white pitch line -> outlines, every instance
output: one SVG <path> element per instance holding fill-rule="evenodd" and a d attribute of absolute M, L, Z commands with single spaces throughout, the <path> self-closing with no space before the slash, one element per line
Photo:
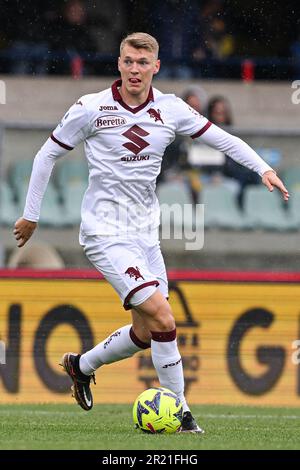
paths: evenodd
<path fill-rule="evenodd" d="M 284 419 L 288 419 L 295 420 L 300 419 L 300 414 L 299 416 L 295 415 L 260 415 L 244 415 L 232 414 L 228 415 L 224 414 L 201 414 L 200 416 L 205 418 L 220 419 L 280 419 L 280 418 Z"/>
<path fill-rule="evenodd" d="M 300 420 L 300 415 L 274 415 L 250 414 L 246 415 L 232 414 L 220 414 L 204 413 L 200 413 L 198 418 L 219 419 L 275 419 Z M 39 414 L 44 415 L 78 415 L 77 411 L 62 411 L 34 410 L 0 410 L 0 415 L 9 414 L 30 414 L 35 415 Z"/>

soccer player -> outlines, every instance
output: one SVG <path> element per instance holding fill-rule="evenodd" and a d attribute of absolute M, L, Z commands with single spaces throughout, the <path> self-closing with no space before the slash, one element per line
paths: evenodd
<path fill-rule="evenodd" d="M 39 217 L 41 204 L 55 161 L 83 140 L 89 168 L 89 184 L 82 203 L 82 221 L 80 229 L 80 242 L 88 258 L 119 294 L 125 309 L 131 310 L 132 324 L 124 326 L 83 354 L 66 353 L 61 362 L 73 382 L 74 397 L 83 409 L 90 410 L 93 404 L 90 382 L 97 368 L 131 356 L 137 352 L 150 347 L 153 363 L 161 385 L 175 392 L 183 404 L 183 419 L 180 432 L 203 433 L 191 413 L 184 395 L 184 378 L 181 357 L 177 346 L 175 320 L 168 300 L 168 283 L 158 238 L 160 209 L 155 193 L 155 182 L 159 173 L 165 148 L 172 142 L 176 134 L 198 139 L 224 153 L 262 176 L 262 181 L 271 192 L 275 186 L 281 191 L 284 200 L 288 200 L 288 191 L 271 167 L 260 158 L 246 143 L 214 125 L 173 94 L 164 94 L 151 86 L 153 76 L 159 73 L 158 44 L 155 38 L 145 33 L 133 33 L 121 41 L 118 63 L 121 79 L 114 82 L 111 88 L 81 97 L 69 110 L 35 157 L 23 217 L 17 220 L 14 231 L 19 247 L 23 246 L 35 231 Z"/>

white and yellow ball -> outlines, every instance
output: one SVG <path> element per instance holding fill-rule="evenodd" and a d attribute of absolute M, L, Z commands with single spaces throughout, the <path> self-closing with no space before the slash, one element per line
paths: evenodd
<path fill-rule="evenodd" d="M 175 433 L 181 425 L 183 413 L 182 405 L 178 397 L 173 392 L 168 389 L 159 387 L 159 388 L 153 387 L 142 392 L 137 398 L 133 406 L 133 420 L 137 428 L 138 428 L 147 433 Z"/>

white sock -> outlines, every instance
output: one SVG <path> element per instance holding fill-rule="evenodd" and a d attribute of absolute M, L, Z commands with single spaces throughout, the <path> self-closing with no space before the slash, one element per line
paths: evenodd
<path fill-rule="evenodd" d="M 132 329 L 132 325 L 127 325 L 112 333 L 111 335 L 92 349 L 81 355 L 79 365 L 81 372 L 86 375 L 91 375 L 96 369 L 105 364 L 108 364 L 130 357 L 137 352 L 150 347 L 150 344 L 144 343 L 138 339 Z"/>
<path fill-rule="evenodd" d="M 184 377 L 181 356 L 177 347 L 176 330 L 175 331 L 158 333 L 159 332 L 152 332 L 151 349 L 152 360 L 158 375 L 159 381 L 161 386 L 169 389 L 177 395 L 181 401 L 183 406 L 183 411 L 190 411 L 184 395 Z"/>

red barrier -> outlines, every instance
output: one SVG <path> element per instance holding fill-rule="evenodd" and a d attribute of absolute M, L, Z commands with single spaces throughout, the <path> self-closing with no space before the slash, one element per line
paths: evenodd
<path fill-rule="evenodd" d="M 272 282 L 295 283 L 300 282 L 300 272 L 271 272 L 249 271 L 208 271 L 186 270 L 170 270 L 168 273 L 169 280 L 186 281 L 210 281 L 233 282 Z M 22 269 L 2 269 L 0 272 L 0 278 L 12 278 L 63 279 L 103 279 L 102 275 L 96 271 L 92 270 L 75 269 L 71 270 L 44 270 Z"/>

